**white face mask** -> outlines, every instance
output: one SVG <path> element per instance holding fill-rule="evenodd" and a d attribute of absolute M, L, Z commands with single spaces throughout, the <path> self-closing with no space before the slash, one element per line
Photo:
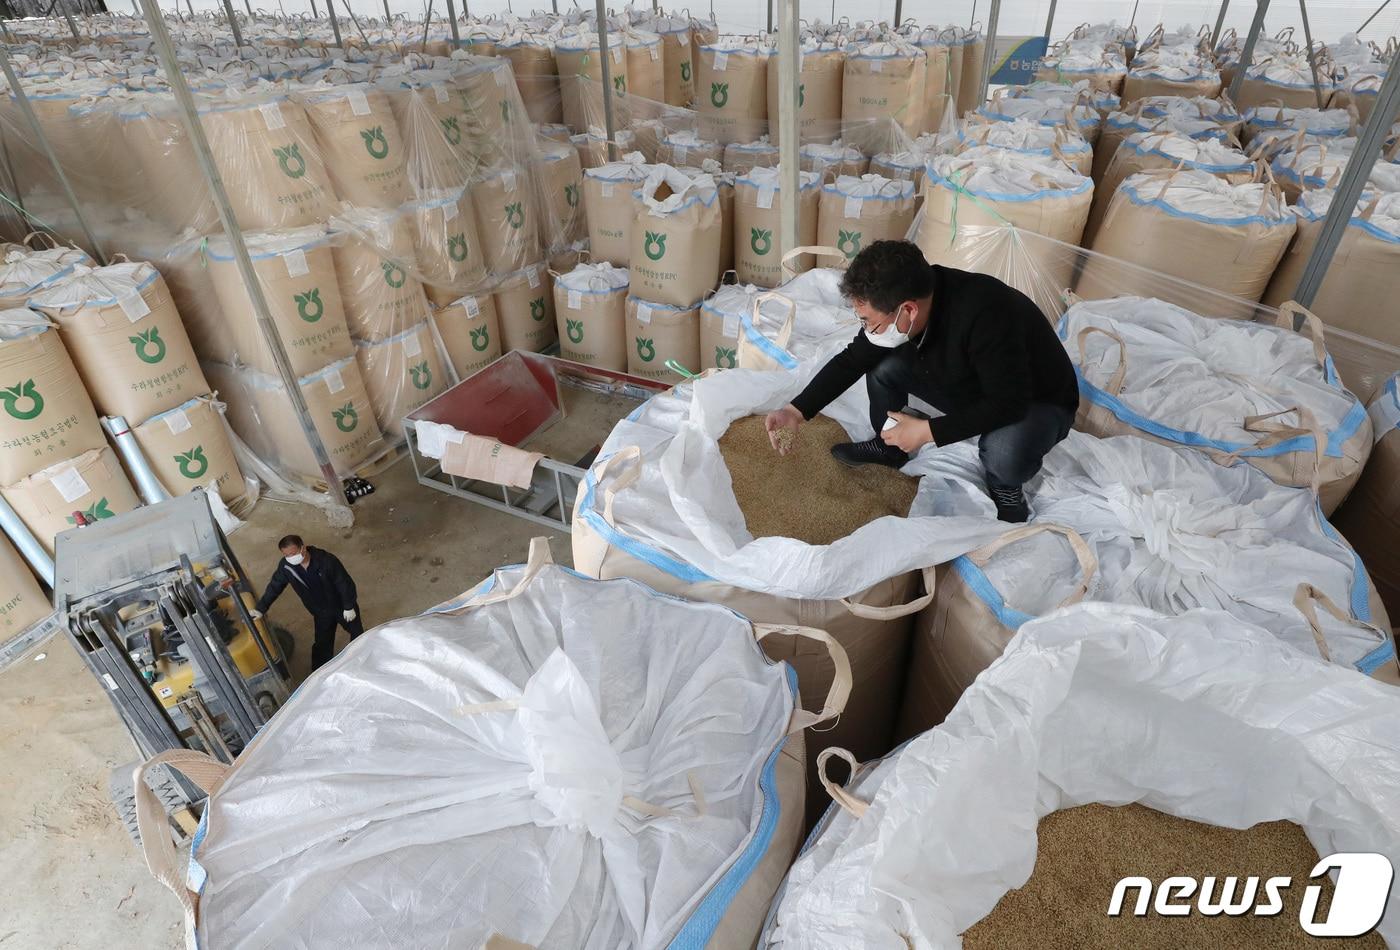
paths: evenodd
<path fill-rule="evenodd" d="M 285 559 L 290 565 L 297 566 L 303 563 L 305 554 L 299 553 L 285 557 Z"/>
<path fill-rule="evenodd" d="M 879 347 L 892 349 L 900 346 L 909 340 L 910 336 L 908 332 L 899 330 L 898 326 L 899 318 L 897 313 L 895 319 L 881 333 L 871 333 L 868 329 L 864 331 L 867 339 L 872 343 Z"/>

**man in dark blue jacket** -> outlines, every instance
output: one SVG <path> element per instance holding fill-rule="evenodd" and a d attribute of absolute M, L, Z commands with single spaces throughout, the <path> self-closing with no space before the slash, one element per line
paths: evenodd
<path fill-rule="evenodd" d="M 289 585 L 293 587 L 314 621 L 314 638 L 311 661 L 313 671 L 331 659 L 334 654 L 334 642 L 337 625 L 343 627 L 352 640 L 365 631 L 358 611 L 357 590 L 354 582 L 338 558 L 329 552 L 305 545 L 300 535 L 287 535 L 277 543 L 282 557 L 256 607 L 258 614 L 264 613 Z"/>
<path fill-rule="evenodd" d="M 918 247 L 907 241 L 877 241 L 859 253 L 846 270 L 840 287 L 861 320 L 862 330 L 844 350 L 832 358 L 790 404 L 767 415 L 766 425 L 775 448 L 783 452 L 776 430 L 795 431 L 864 376 L 875 438 L 832 447 L 833 456 L 847 465 L 877 464 L 900 468 L 925 444 L 947 445 L 976 437 L 988 489 L 1001 521 L 1024 522 L 1029 514 L 1022 486 L 1040 470 L 1044 456 L 1069 433 L 1080 398 L 1074 367 L 1049 321 L 1028 297 L 994 277 L 928 264 Z M 929 419 L 905 411 L 911 395 L 929 404 L 941 414 Z"/>

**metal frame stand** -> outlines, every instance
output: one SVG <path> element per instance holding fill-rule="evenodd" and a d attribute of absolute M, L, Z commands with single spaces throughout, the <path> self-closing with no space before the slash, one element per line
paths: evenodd
<path fill-rule="evenodd" d="M 1048 52 L 1052 37 L 1052 29 L 1057 7 L 1057 0 L 1051 0 L 1049 7 L 1044 34 L 1046 38 Z"/>
<path fill-rule="evenodd" d="M 1263 29 L 1264 21 L 1268 8 L 1269 0 L 1256 0 L 1256 9 L 1241 55 L 1240 60 L 1228 91 L 1231 102 L 1236 102 L 1247 71 L 1252 63 L 1252 59 L 1257 40 Z"/>
<path fill-rule="evenodd" d="M 1377 101 L 1340 178 L 1314 249 L 1305 266 L 1293 295 L 1295 300 L 1304 307 L 1311 307 L 1320 289 L 1334 255 L 1342 239 L 1397 114 L 1400 110 L 1400 51 L 1397 51 L 1390 64 L 1388 72 L 1379 92 Z"/>
<path fill-rule="evenodd" d="M 1320 110 L 1324 108 L 1325 104 L 1320 85 L 1316 54 L 1314 50 L 1309 18 L 1306 4 L 1306 0 L 1299 0 L 1299 4 L 1306 45 L 1306 53 L 1315 94 L 1317 108 Z"/>
<path fill-rule="evenodd" d="M 995 55 L 994 50 L 997 34 L 1001 0 L 991 0 L 985 37 L 983 72 L 980 80 L 979 95 L 973 106 L 974 109 L 980 108 L 986 101 L 990 79 L 995 67 Z"/>
<path fill-rule="evenodd" d="M 232 6 L 230 0 L 224 0 L 222 3 L 236 46 L 241 48 L 244 44 L 241 32 L 236 20 L 236 16 Z"/>
<path fill-rule="evenodd" d="M 327 0 L 327 11 L 328 17 L 332 30 L 337 49 L 344 49 L 342 38 L 337 17 L 334 11 L 334 4 L 333 0 Z"/>
<path fill-rule="evenodd" d="M 350 502 L 340 478 L 335 472 L 324 444 L 315 427 L 283 343 L 273 321 L 261 282 L 255 270 L 197 113 L 193 97 L 181 71 L 170 36 L 156 0 L 140 0 L 153 43 L 178 106 L 193 149 L 206 181 L 263 335 L 266 341 L 289 399 L 329 491 L 339 494 L 342 500 Z"/>
<path fill-rule="evenodd" d="M 1221 0 L 1221 4 L 1211 37 L 1211 45 L 1213 52 L 1218 45 L 1223 26 L 1223 24 L 1229 4 L 1229 0 Z"/>
<path fill-rule="evenodd" d="M 780 189 L 780 209 L 779 232 L 781 254 L 799 246 L 800 166 L 800 121 L 799 88 L 800 79 L 799 42 L 799 0 L 779 0 L 778 49 L 778 66 L 780 77 L 778 85 L 778 134 Z"/>
<path fill-rule="evenodd" d="M 455 6 L 453 0 L 446 0 L 453 50 L 458 50 L 461 46 L 458 25 L 456 17 Z"/>
<path fill-rule="evenodd" d="M 610 162 L 616 162 L 618 158 L 611 72 L 609 57 L 607 14 L 605 0 L 596 0 L 596 23 L 601 64 L 601 71 L 607 153 Z"/>

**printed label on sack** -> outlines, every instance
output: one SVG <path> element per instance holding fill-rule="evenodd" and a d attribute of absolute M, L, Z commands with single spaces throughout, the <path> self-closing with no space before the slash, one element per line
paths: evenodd
<path fill-rule="evenodd" d="M 192 425 L 185 411 L 181 410 L 174 410 L 165 417 L 165 422 L 169 430 L 172 435 L 177 435 L 190 429 Z"/>
<path fill-rule="evenodd" d="M 713 61 L 713 70 L 721 72 L 727 70 L 727 53 L 721 51 L 714 54 Z"/>
<path fill-rule="evenodd" d="M 525 269 L 529 285 L 532 289 L 540 287 L 540 278 L 536 266 L 533 265 Z"/>
<path fill-rule="evenodd" d="M 515 188 L 516 178 L 516 173 L 512 170 L 507 170 L 502 173 L 502 180 L 506 190 L 512 190 Z"/>
<path fill-rule="evenodd" d="M 686 159 L 688 155 L 688 148 L 684 145 L 677 144 L 672 146 L 673 148 L 674 156 L 677 162 L 683 163 Z"/>
<path fill-rule="evenodd" d="M 370 114 L 370 108 L 365 94 L 359 90 L 348 90 L 346 95 L 353 114 L 357 116 L 364 116 Z"/>
<path fill-rule="evenodd" d="M 620 65 L 622 62 L 622 51 L 621 47 L 613 47 L 611 51 L 612 57 L 615 63 Z"/>
<path fill-rule="evenodd" d="M 658 61 L 660 57 L 660 49 L 659 44 L 649 47 L 649 53 L 651 61 Z"/>
<path fill-rule="evenodd" d="M 739 333 L 740 324 L 740 320 L 738 316 L 734 314 L 726 314 L 723 318 L 723 322 L 722 335 L 727 338 L 737 338 Z"/>
<path fill-rule="evenodd" d="M 844 204 L 844 216 L 848 218 L 858 218 L 861 213 L 863 202 L 861 198 L 852 196 L 846 196 Z"/>
<path fill-rule="evenodd" d="M 416 333 L 405 338 L 403 345 L 403 349 L 406 355 L 412 357 L 420 355 L 422 351 L 421 341 Z"/>
<path fill-rule="evenodd" d="M 764 209 L 771 209 L 773 204 L 776 191 L 773 187 L 766 186 L 759 187 L 757 198 L 757 207 Z"/>
<path fill-rule="evenodd" d="M 581 309 L 582 303 L 582 295 L 579 291 L 571 289 L 567 291 L 567 302 L 569 309 L 576 310 Z"/>
<path fill-rule="evenodd" d="M 636 317 L 639 323 L 645 325 L 650 323 L 652 314 L 651 309 L 647 304 L 639 302 L 636 306 Z"/>
<path fill-rule="evenodd" d="M 872 59 L 870 66 L 870 71 L 873 73 L 883 73 L 883 61 L 880 59 Z"/>
<path fill-rule="evenodd" d="M 143 297 L 138 292 L 131 295 L 119 298 L 117 302 L 122 311 L 130 322 L 135 323 L 151 312 L 149 307 Z"/>
<path fill-rule="evenodd" d="M 459 212 L 457 203 L 454 201 L 443 206 L 443 212 L 444 222 L 450 222 L 456 218 Z"/>
<path fill-rule="evenodd" d="M 506 87 L 508 74 L 504 66 L 500 66 L 493 69 L 493 73 L 497 86 Z"/>
<path fill-rule="evenodd" d="M 279 130 L 285 128 L 286 124 L 278 102 L 264 103 L 258 107 L 265 120 L 266 125 L 269 130 Z"/>
<path fill-rule="evenodd" d="M 612 197 L 614 194 L 614 186 L 610 183 L 605 182 L 601 184 L 601 195 L 604 197 Z"/>
<path fill-rule="evenodd" d="M 344 390 L 345 386 L 341 373 L 339 369 L 330 369 L 325 374 L 324 378 L 328 391 L 333 394 L 338 393 Z"/>
<path fill-rule="evenodd" d="M 463 308 L 471 319 L 477 318 L 480 314 L 480 307 L 475 297 L 465 297 L 462 302 Z"/>
<path fill-rule="evenodd" d="M 72 503 L 90 493 L 90 487 L 75 468 L 70 468 L 62 471 L 53 476 L 50 481 L 53 486 L 67 502 Z"/>
<path fill-rule="evenodd" d="M 305 251 L 299 248 L 284 253 L 283 258 L 289 277 L 297 277 L 304 276 L 310 273 L 309 265 Z"/>
<path fill-rule="evenodd" d="M 447 103 L 449 96 L 447 89 L 443 86 L 439 85 L 434 85 L 433 89 L 436 101 L 439 103 Z"/>

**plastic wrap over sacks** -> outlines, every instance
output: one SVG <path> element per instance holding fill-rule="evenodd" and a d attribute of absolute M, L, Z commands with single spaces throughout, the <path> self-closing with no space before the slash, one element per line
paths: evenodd
<path fill-rule="evenodd" d="M 404 417 L 447 389 L 451 384 L 427 322 L 422 322 L 397 335 L 378 341 L 356 341 L 356 357 L 379 427 L 389 439 L 396 441 L 403 439 L 402 421 Z"/>
<path fill-rule="evenodd" d="M 561 357 L 579 363 L 617 371 L 626 371 L 628 366 L 625 307 L 629 281 L 628 270 L 604 262 L 596 264 L 580 264 L 569 273 L 556 275 L 554 281 L 554 307 L 559 323 L 558 328 Z"/>
<path fill-rule="evenodd" d="M 1087 141 L 1094 145 L 1097 141 L 1102 121 L 1099 114 L 1086 97 L 1048 100 L 1008 97 L 999 89 L 989 104 L 979 107 L 974 114 L 980 119 L 996 121 L 1010 121 L 1018 119 L 1049 127 L 1063 127 L 1077 132 Z"/>
<path fill-rule="evenodd" d="M 803 726 L 819 719 L 799 710 L 790 668 L 767 660 L 756 641 L 776 635 L 723 608 L 681 602 L 627 581 L 594 582 L 551 564 L 543 539 L 535 540 L 528 566 L 503 569 L 465 595 L 426 614 L 382 625 L 310 680 L 215 784 L 186 882 L 174 873 L 172 887 L 199 892 L 198 915 L 186 920 L 201 945 L 213 948 L 263 941 L 316 945 L 372 942 L 573 948 L 751 945 L 801 834 Z M 272 897 L 282 886 L 317 898 L 304 904 Z M 803 630 L 822 647 L 827 635 Z"/>
<path fill-rule="evenodd" d="M 232 506 L 244 496 L 247 489 L 233 449 L 223 415 L 226 407 L 211 396 L 200 396 L 133 427 L 131 431 L 144 456 L 161 484 L 172 496 L 182 496 L 196 489 L 216 489 L 226 505 Z"/>
<path fill-rule="evenodd" d="M 1047 126 L 1022 118 L 1005 121 L 988 121 L 975 115 L 966 119 L 958 133 L 957 152 L 980 146 L 989 146 L 1022 155 L 1030 155 L 1044 161 L 1057 159 L 1083 175 L 1090 175 L 1095 149 L 1074 129 L 1063 126 Z"/>
<path fill-rule="evenodd" d="M 353 351 L 329 238 L 319 226 L 286 232 L 244 235 L 272 317 L 294 372 L 303 376 L 335 361 L 352 357 Z M 210 239 L 207 255 L 210 276 L 237 350 L 223 357 L 222 362 L 238 361 L 271 376 L 278 372 L 227 239 Z"/>
<path fill-rule="evenodd" d="M 528 184 L 528 178 L 512 169 L 490 174 L 474 183 L 471 190 L 475 211 L 478 234 L 484 248 L 487 267 L 493 274 L 502 274 L 517 270 L 538 256 L 540 246 L 537 214 Z"/>
<path fill-rule="evenodd" d="M 350 334 L 356 340 L 378 341 L 400 333 L 424 319 L 428 307 L 423 287 L 417 278 L 419 268 L 414 251 L 413 216 L 402 212 L 363 208 L 349 209 L 330 221 L 330 227 L 342 234 L 332 248 L 332 256 Z"/>
<path fill-rule="evenodd" d="M 557 341 L 551 277 L 544 263 L 534 263 L 502 279 L 494 288 L 496 310 L 500 325 L 502 351 L 518 349 L 534 352 L 542 351 Z"/>
<path fill-rule="evenodd" d="M 73 265 L 96 265 L 87 253 L 76 248 L 58 247 L 52 249 L 32 252 L 23 248 L 8 250 L 0 267 L 0 309 L 23 308 L 32 294 L 42 285 L 70 272 Z"/>
<path fill-rule="evenodd" d="M 756 167 L 776 167 L 779 163 L 777 146 L 769 142 L 766 136 L 759 140 L 749 143 L 733 143 L 725 147 L 722 165 L 725 171 L 736 174 L 742 174 Z"/>
<path fill-rule="evenodd" d="M 0 593 L 4 598 L 0 605 L 0 644 L 22 633 L 51 614 L 54 610 L 48 598 L 33 574 L 7 538 L 0 538 Z"/>
<path fill-rule="evenodd" d="M 966 30 L 956 27 L 950 27 L 955 42 L 961 47 L 962 51 L 960 80 L 957 86 L 956 99 L 958 115 L 962 116 L 982 106 L 980 98 L 983 93 L 982 78 L 985 72 L 986 40 L 984 35 L 976 29 Z"/>
<path fill-rule="evenodd" d="M 869 160 L 861 150 L 838 139 L 830 144 L 814 143 L 803 144 L 799 152 L 800 166 L 801 170 L 814 172 L 826 180 L 844 175 L 859 176 L 868 172 Z"/>
<path fill-rule="evenodd" d="M 71 273 L 43 287 L 31 297 L 31 305 L 53 319 L 100 413 L 124 416 L 132 425 L 209 391 L 181 319 L 163 279 L 151 264 L 121 263 L 95 268 L 75 264 Z"/>
<path fill-rule="evenodd" d="M 1296 228 L 1294 219 L 1276 186 L 1269 182 L 1233 184 L 1206 171 L 1144 171 L 1122 181 L 1091 247 L 1098 253 L 1188 281 L 1249 301 L 1259 301 Z M 1132 278 L 1112 262 L 1090 257 L 1085 264 L 1074 290 L 1082 297 L 1094 299 L 1132 291 Z M 1253 307 L 1224 305 L 1214 316 L 1252 317 Z"/>
<path fill-rule="evenodd" d="M 505 40 L 499 46 L 500 54 L 508 60 L 525 109 L 532 123 L 561 123 L 563 118 L 562 100 L 553 46 L 549 37 L 536 34 L 521 34 Z"/>
<path fill-rule="evenodd" d="M 590 126 L 587 132 L 571 136 L 570 141 L 578 152 L 583 169 L 597 168 L 608 163 L 609 150 L 606 132 L 597 126 Z M 655 158 L 655 145 L 658 140 L 656 136 L 645 136 L 639 123 L 637 133 L 627 129 L 618 129 L 615 134 L 615 141 L 618 152 L 624 154 L 636 149 L 642 150 L 650 160 Z"/>
<path fill-rule="evenodd" d="M 715 181 L 709 174 L 690 175 L 665 165 L 653 168 L 634 196 L 636 201 L 630 253 L 631 293 L 640 299 L 678 307 L 698 306 L 698 302 L 717 284 L 720 274 L 722 216 Z"/>
<path fill-rule="evenodd" d="M 500 324 L 493 295 L 484 289 L 480 294 L 468 294 L 448 306 L 434 311 L 434 321 L 459 379 L 465 379 L 488 365 L 501 355 L 502 351 Z"/>
<path fill-rule="evenodd" d="M 470 189 L 426 196 L 403 206 L 412 230 L 415 263 L 422 276 L 424 290 L 433 304 L 444 305 L 456 299 L 468 288 L 479 284 L 485 279 L 488 262 L 497 260 L 509 265 L 519 255 L 518 251 L 523 245 L 496 245 L 493 251 L 490 242 L 502 237 L 498 233 L 478 230 L 478 216 Z"/>
<path fill-rule="evenodd" d="M 880 240 L 906 240 L 915 215 L 915 189 L 913 183 L 869 174 L 858 177 L 843 176 L 821 187 L 816 244 L 837 248 L 850 260 L 864 248 Z"/>
<path fill-rule="evenodd" d="M 651 302 L 629 295 L 625 301 L 625 328 L 627 352 L 627 372 L 633 375 L 669 382 L 678 382 L 684 376 L 666 364 L 674 363 L 692 374 L 700 364 L 700 336 L 699 319 L 700 303 L 679 307 Z"/>
<path fill-rule="evenodd" d="M 662 58 L 662 41 L 660 35 L 633 28 L 625 31 L 621 36 L 626 52 L 628 83 L 627 94 L 652 102 L 663 102 L 665 95 L 665 73 Z M 617 40 L 610 38 L 610 43 Z"/>
<path fill-rule="evenodd" d="M 1363 193 L 1341 239 L 1312 306 L 1327 324 L 1394 346 L 1400 346 L 1400 328 L 1388 317 L 1393 316 L 1396 302 L 1393 278 L 1400 263 L 1400 192 L 1379 192 L 1373 188 Z M 1293 296 L 1307 261 L 1312 253 L 1335 192 L 1329 190 L 1306 193 L 1293 209 L 1298 228 L 1297 237 L 1274 273 L 1263 300 L 1273 306 Z"/>
<path fill-rule="evenodd" d="M 408 150 L 386 93 L 365 83 L 308 90 L 299 97 L 304 106 L 336 194 L 341 200 L 358 207 L 397 208 L 411 196 L 407 168 Z"/>
<path fill-rule="evenodd" d="M 1370 458 L 1347 502 L 1335 513 L 1334 523 L 1361 556 L 1390 615 L 1400 618 L 1400 550 L 1400 375 L 1392 375 L 1373 395 L 1368 409 L 1375 441 Z"/>
<path fill-rule="evenodd" d="M 237 346 L 211 280 L 207 249 L 202 239 L 197 238 L 171 245 L 166 235 L 161 235 L 161 240 L 148 243 L 138 240 L 133 243 L 134 257 L 150 261 L 163 277 L 195 352 L 200 359 L 218 359 L 237 351 Z"/>
<path fill-rule="evenodd" d="M 563 122 L 572 128 L 580 130 L 586 129 L 595 118 L 604 115 L 602 84 L 601 52 L 597 33 L 589 31 L 577 33 L 559 38 L 554 47 L 562 97 Z M 608 65 L 614 93 L 621 99 L 625 97 L 627 89 L 627 60 L 624 47 L 610 37 L 608 53 L 610 60 Z"/>
<path fill-rule="evenodd" d="M 888 42 L 854 44 L 846 50 L 842 87 L 842 138 L 868 154 L 888 150 L 891 134 L 887 124 L 890 119 L 910 138 L 923 132 L 926 119 L 924 99 L 925 92 L 927 57 L 923 50 L 899 40 Z"/>
<path fill-rule="evenodd" d="M 177 232 L 189 228 L 198 233 L 207 233 L 218 226 L 218 219 L 181 117 L 171 97 L 161 94 L 138 96 L 115 107 L 121 139 L 130 161 L 139 168 L 139 179 L 147 183 L 149 198 L 145 210 L 156 221 Z M 229 156 L 216 153 L 221 169 Z M 183 182 L 183 187 L 168 187 L 169 182 Z"/>
<path fill-rule="evenodd" d="M 1041 61 L 1035 78 L 1062 83 L 1067 82 L 1087 81 L 1090 87 L 1117 95 L 1121 93 L 1127 70 L 1122 44 L 1106 44 L 1094 39 L 1075 39 L 1071 38 L 1055 46 Z"/>
<path fill-rule="evenodd" d="M 0 310 L 0 411 L 0 484 L 12 484 L 61 460 L 107 445 L 95 409 L 78 373 L 58 333 L 44 317 L 27 309 Z"/>
<path fill-rule="evenodd" d="M 1316 484 L 1325 515 L 1336 509 L 1355 483 L 1369 454 L 1373 435 L 1362 403 L 1344 387 L 1325 348 L 1321 321 L 1292 303 L 1283 305 L 1278 327 L 1202 317 L 1164 301 L 1118 296 L 1107 300 L 1077 302 L 1064 314 L 1058 330 L 1079 372 L 1082 400 L 1076 427 L 1098 436 L 1130 434 L 1202 450 L 1223 465 L 1243 460 L 1284 486 L 1305 487 Z M 1291 331 L 1294 314 L 1302 314 L 1311 340 Z"/>
<path fill-rule="evenodd" d="M 1229 141 L 1230 130 L 1239 128 L 1237 119 L 1233 125 L 1209 116 L 1203 116 L 1193 109 L 1188 115 L 1174 110 L 1158 113 L 1150 104 L 1163 102 L 1188 103 L 1195 101 L 1176 97 L 1153 97 L 1137 101 L 1130 112 L 1113 112 L 1107 118 L 1095 147 L 1092 175 L 1096 183 L 1101 182 L 1121 143 L 1135 133 L 1173 131 L 1195 138 L 1211 138 L 1225 142 Z"/>
<path fill-rule="evenodd" d="M 722 162 L 725 146 L 720 142 L 703 138 L 694 132 L 687 129 L 668 133 L 659 139 L 656 157 L 658 163 L 667 165 L 700 167 L 707 161 Z"/>
<path fill-rule="evenodd" d="M 949 30 L 941 30 L 936 27 L 928 27 L 910 36 L 911 42 L 924 52 L 926 58 L 924 100 L 925 116 L 921 128 L 924 133 L 941 129 L 948 114 L 953 113 L 951 118 L 956 120 L 956 85 L 953 74 L 952 49 L 953 39 Z M 959 59 L 956 79 L 961 79 L 961 46 L 957 51 Z"/>
<path fill-rule="evenodd" d="M 735 236 L 735 269 L 738 282 L 773 288 L 783 281 L 782 261 L 788 250 L 781 243 L 781 175 L 778 168 L 755 168 L 735 180 L 735 211 L 732 225 Z M 821 180 L 816 173 L 802 171 L 800 175 L 800 192 L 798 218 L 799 247 L 817 244 L 819 185 Z M 811 258 L 805 255 L 797 266 L 803 270 L 811 265 Z"/>
<path fill-rule="evenodd" d="M 664 102 L 669 105 L 688 109 L 692 103 L 694 86 L 693 73 L 693 57 L 689 19 L 682 16 L 670 16 L 658 14 L 648 22 L 647 27 L 662 38 L 662 51 Z"/>
<path fill-rule="evenodd" d="M 75 514 L 81 514 L 86 521 L 102 520 L 132 510 L 141 504 L 113 450 L 105 445 L 56 463 L 15 483 L 0 488 L 0 493 L 44 548 L 52 555 L 56 535 L 77 525 Z"/>
<path fill-rule="evenodd" d="M 550 249 L 567 245 L 584 238 L 588 234 L 582 191 L 583 172 L 577 150 L 570 146 L 542 144 L 532 169 L 540 198 L 540 231 L 545 246 Z"/>
<path fill-rule="evenodd" d="M 699 47 L 695 65 L 695 107 L 698 114 L 698 130 L 702 138 L 724 144 L 753 141 L 768 130 L 767 91 L 770 62 L 776 62 L 775 50 L 765 42 L 739 37 L 720 37 Z"/>
<path fill-rule="evenodd" d="M 1137 802 L 1170 815 L 1241 830 L 1263 821 L 1290 820 L 1302 826 L 1319 852 L 1378 852 L 1400 862 L 1397 790 L 1390 776 L 1400 725 L 1400 701 L 1394 689 L 1294 651 L 1260 627 L 1208 609 L 1171 617 L 1129 606 L 1082 604 L 1027 624 L 1009 650 L 967 693 L 949 720 L 891 755 L 860 770 L 793 864 L 761 944 L 786 950 L 856 947 L 957 947 L 962 933 L 991 912 L 1004 894 L 1027 883 L 1035 864 L 1038 820 L 1053 811 L 1085 804 Z M 1400 941 L 1400 919 L 1392 908 L 1379 925 L 1388 944 Z M 1182 768 L 1181 748 L 1211 763 L 1211 768 Z"/>
<path fill-rule="evenodd" d="M 836 135 L 842 115 L 842 87 L 845 65 L 845 52 L 837 42 L 804 35 L 801 44 L 800 61 L 798 117 L 800 138 Z M 770 137 L 777 139 L 771 133 L 777 127 L 780 72 L 776 55 L 770 61 L 767 77 L 767 115 L 769 119 Z"/>
<path fill-rule="evenodd" d="M 234 430 L 258 456 L 310 480 L 323 477 L 281 381 L 275 377 L 244 368 L 234 368 L 207 362 L 203 368 L 228 403 L 227 416 Z M 367 389 L 355 359 L 351 356 L 300 378 L 298 382 L 316 429 L 338 474 L 347 475 L 385 451 L 386 443 L 376 421 Z"/>

